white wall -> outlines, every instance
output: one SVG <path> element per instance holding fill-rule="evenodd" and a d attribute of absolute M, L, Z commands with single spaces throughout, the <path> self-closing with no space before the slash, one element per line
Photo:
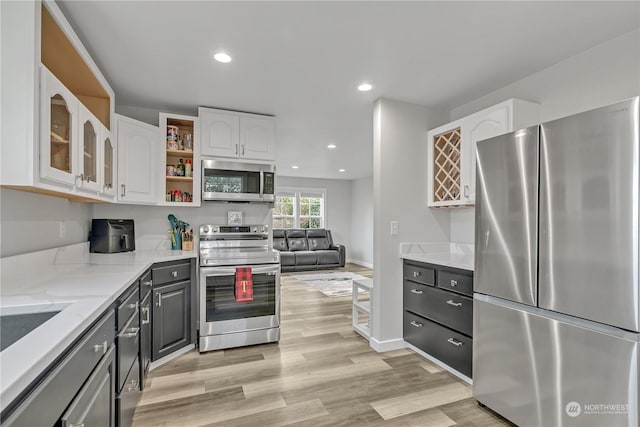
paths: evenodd
<path fill-rule="evenodd" d="M 351 181 L 351 240 L 350 257 L 352 261 L 370 268 L 374 267 L 373 266 L 373 176 L 363 178 Z"/>
<path fill-rule="evenodd" d="M 272 209 L 263 204 L 241 204 L 210 202 L 203 202 L 202 206 L 197 208 L 149 206 L 117 204 L 96 204 L 93 208 L 93 218 L 109 218 L 134 219 L 136 237 L 165 235 L 169 239 L 169 228 L 168 215 L 173 214 L 179 219 L 189 223 L 194 230 L 194 234 L 198 235 L 198 226 L 205 224 L 227 224 L 227 211 L 243 211 L 243 224 L 266 224 L 272 226 Z"/>
<path fill-rule="evenodd" d="M 374 210 L 374 280 L 372 314 L 372 346 L 379 351 L 402 346 L 403 293 L 402 288 L 402 262 L 399 256 L 400 242 L 449 241 L 449 213 L 444 210 L 428 209 L 427 204 L 426 131 L 447 121 L 448 113 L 416 105 L 379 98 L 374 105 L 374 163 L 373 186 Z M 390 221 L 399 221 L 399 234 L 392 236 L 390 230 Z"/>
<path fill-rule="evenodd" d="M 546 69 L 531 75 L 471 102 L 455 108 L 451 112 L 451 120 L 465 116 L 509 98 L 517 98 L 539 103 L 541 107 L 541 122 L 551 120 L 595 108 L 640 94 L 640 30 L 635 30 L 566 59 Z M 474 208 L 451 210 L 451 224 L 450 237 L 453 242 L 472 243 L 474 238 Z"/>
<path fill-rule="evenodd" d="M 326 190 L 325 213 L 325 227 L 331 231 L 334 243 L 346 245 L 346 257 L 349 262 L 351 258 L 351 185 L 349 180 L 322 179 L 279 176 L 277 176 L 277 186 L 282 187 L 324 189 Z"/>
<path fill-rule="evenodd" d="M 2 188 L 0 192 L 0 257 L 10 256 L 87 241 L 91 222 L 92 204 L 72 202 L 67 199 Z"/>

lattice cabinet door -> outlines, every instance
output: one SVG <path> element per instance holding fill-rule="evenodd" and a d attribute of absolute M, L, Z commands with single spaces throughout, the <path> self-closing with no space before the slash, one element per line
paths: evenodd
<path fill-rule="evenodd" d="M 460 200 L 461 178 L 461 131 L 459 127 L 438 135 L 433 138 L 433 172 L 433 202 L 447 202 Z"/>

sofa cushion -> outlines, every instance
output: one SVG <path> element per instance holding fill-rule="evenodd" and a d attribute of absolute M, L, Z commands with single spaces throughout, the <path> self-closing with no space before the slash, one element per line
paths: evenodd
<path fill-rule="evenodd" d="M 340 256 L 338 251 L 334 250 L 318 250 L 314 252 L 317 254 L 318 261 L 318 265 L 336 265 L 340 264 Z"/>
<path fill-rule="evenodd" d="M 287 244 L 290 251 L 308 251 L 308 246 L 306 234 L 306 229 L 287 229 L 286 232 L 287 240 Z"/>
<path fill-rule="evenodd" d="M 329 249 L 330 243 L 325 229 L 307 229 L 307 238 L 308 242 L 309 250 L 324 250 Z"/>
<path fill-rule="evenodd" d="M 298 251 L 294 253 L 295 255 L 295 262 L 297 266 L 306 265 L 317 265 L 318 257 L 314 251 Z"/>
<path fill-rule="evenodd" d="M 283 251 L 284 252 L 280 252 L 280 262 L 282 266 L 294 266 L 295 264 L 295 255 L 293 252 Z"/>
<path fill-rule="evenodd" d="M 282 229 L 274 229 L 273 232 L 273 248 L 280 251 L 288 251 L 288 247 L 284 230 Z"/>

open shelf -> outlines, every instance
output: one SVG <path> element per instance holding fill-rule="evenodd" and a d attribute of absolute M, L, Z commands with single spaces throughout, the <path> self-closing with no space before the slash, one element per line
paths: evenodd
<path fill-rule="evenodd" d="M 166 176 L 166 180 L 168 181 L 177 182 L 191 182 L 193 181 L 193 177 L 175 176 Z"/>
<path fill-rule="evenodd" d="M 168 156 L 182 158 L 193 158 L 193 151 L 179 150 L 166 150 L 167 157 Z"/>

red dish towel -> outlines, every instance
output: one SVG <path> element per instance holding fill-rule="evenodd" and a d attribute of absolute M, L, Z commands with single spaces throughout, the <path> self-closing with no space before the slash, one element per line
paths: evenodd
<path fill-rule="evenodd" d="M 253 301 L 253 294 L 252 271 L 251 267 L 237 267 L 235 275 L 235 298 L 237 302 Z"/>

